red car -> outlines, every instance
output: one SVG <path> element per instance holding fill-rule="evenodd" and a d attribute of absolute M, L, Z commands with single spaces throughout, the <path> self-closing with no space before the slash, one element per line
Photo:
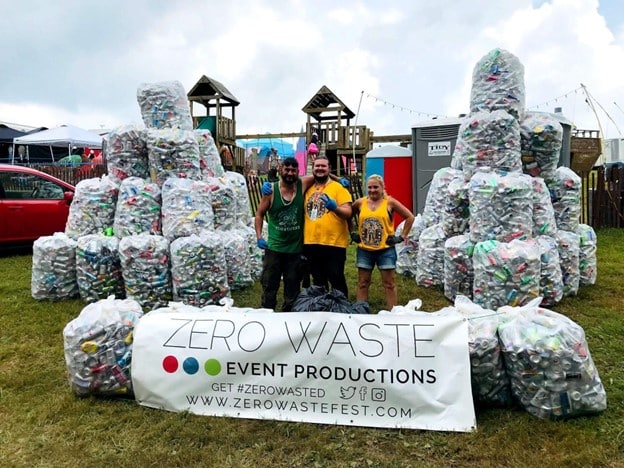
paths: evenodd
<path fill-rule="evenodd" d="M 33 241 L 40 237 L 64 231 L 70 205 L 73 199 L 75 189 L 72 185 L 45 173 L 28 167 L 14 165 L 0 164 L 0 244 L 15 242 Z"/>

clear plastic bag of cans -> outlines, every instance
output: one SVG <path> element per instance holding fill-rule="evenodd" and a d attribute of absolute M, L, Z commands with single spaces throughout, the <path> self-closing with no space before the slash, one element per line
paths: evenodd
<path fill-rule="evenodd" d="M 231 171 L 226 171 L 225 177 L 232 187 L 234 192 L 236 211 L 236 227 L 238 228 L 253 227 L 253 222 L 252 213 L 247 184 L 245 177 L 239 173 Z"/>
<path fill-rule="evenodd" d="M 464 144 L 461 135 L 458 135 L 456 140 L 451 159 L 450 167 L 457 170 L 462 171 L 462 161 L 463 157 L 462 153 Z"/>
<path fill-rule="evenodd" d="M 419 238 L 419 244 L 417 258 L 417 266 L 415 280 L 418 285 L 426 287 L 443 287 L 444 277 L 444 245 L 447 238 L 441 223 L 438 223 L 423 230 Z"/>
<path fill-rule="evenodd" d="M 396 273 L 409 277 L 415 277 L 417 269 L 417 259 L 419 244 L 419 238 L 422 232 L 425 228 L 422 215 L 420 213 L 415 216 L 413 224 L 406 241 L 395 245 L 397 258 L 396 265 Z M 395 234 L 401 236 L 405 222 L 403 219 L 395 230 Z"/>
<path fill-rule="evenodd" d="M 462 139 L 461 165 L 465 180 L 469 180 L 479 168 L 486 167 L 502 171 L 519 173 L 522 171 L 520 133 L 519 123 L 513 116 L 502 110 L 498 110 L 491 112 L 479 112 L 472 114 L 460 124 L 458 132 Z"/>
<path fill-rule="evenodd" d="M 126 296 L 137 301 L 146 312 L 158 307 L 165 305 L 172 299 L 172 289 L 170 272 L 169 243 L 165 237 L 143 233 L 138 235 L 128 236 L 121 239 L 119 245 L 119 253 L 126 292 Z"/>
<path fill-rule="evenodd" d="M 161 186 L 170 177 L 176 177 L 197 180 L 201 180 L 201 175 L 198 143 L 192 130 L 185 130 L 170 128 L 162 129 L 146 129 L 145 134 L 151 180 Z"/>
<path fill-rule="evenodd" d="M 507 112 L 517 119 L 522 119 L 525 111 L 525 99 L 524 67 L 517 57 L 504 49 L 496 48 L 484 55 L 474 66 L 472 76 L 472 85 L 470 99 L 470 108 L 471 112 L 486 110 L 487 111 L 502 110 Z"/>
<path fill-rule="evenodd" d="M 76 277 L 76 241 L 72 239 L 63 233 L 55 233 L 51 236 L 39 237 L 33 244 L 31 283 L 31 296 L 37 300 L 63 300 L 77 297 L 79 293 Z"/>
<path fill-rule="evenodd" d="M 539 306 L 539 298 L 519 310 L 510 310 L 506 307 L 499 310 L 508 314 L 511 319 L 499 326 L 499 337 L 508 374 L 511 380 L 512 394 L 529 413 L 539 418 L 556 420 L 605 411 L 607 404 L 606 393 L 590 353 L 583 328 L 565 316 Z"/>
<path fill-rule="evenodd" d="M 454 300 L 457 295 L 462 295 L 471 298 L 472 296 L 474 272 L 473 273 L 472 257 L 474 249 L 474 243 L 471 242 L 469 236 L 465 234 L 448 238 L 445 242 L 444 247 L 444 295 L 450 300 Z"/>
<path fill-rule="evenodd" d="M 451 180 L 448 184 L 446 192 L 447 195 L 444 201 L 443 206 L 441 220 L 442 224 L 447 236 L 453 236 L 463 234 L 468 230 L 470 214 L 468 192 L 468 185 L 464 180 L 463 175 L 460 174 Z"/>
<path fill-rule="evenodd" d="M 546 181 L 548 187 L 551 195 L 551 199 L 555 215 L 556 224 L 558 229 L 566 231 L 576 232 L 578 228 L 581 211 L 581 178 L 573 171 L 569 168 L 563 166 L 556 169 L 554 179 Z"/>
<path fill-rule="evenodd" d="M 63 331 L 64 351 L 69 383 L 76 396 L 125 396 L 130 398 L 133 394 L 130 368 L 132 357 L 133 330 L 143 313 L 138 301 L 130 300 L 122 300 L 111 297 L 86 305 L 79 315 L 65 326 Z"/>
<path fill-rule="evenodd" d="M 241 289 L 252 285 L 254 281 L 252 277 L 250 268 L 248 242 L 245 232 L 237 229 L 228 231 L 227 236 L 223 236 L 224 238 L 225 254 L 227 259 L 228 281 L 231 290 Z"/>
<path fill-rule="evenodd" d="M 473 301 L 485 308 L 494 310 L 505 305 L 524 305 L 538 296 L 540 289 L 540 274 L 541 262 L 539 249 L 535 242 L 528 242 L 517 240 L 506 243 L 490 240 L 491 241 L 480 242 L 475 245 L 473 256 L 474 279 L 473 288 Z"/>
<path fill-rule="evenodd" d="M 125 298 L 125 290 L 118 250 L 119 242 L 118 238 L 101 234 L 92 234 L 78 238 L 76 249 L 76 277 L 81 298 L 87 302 L 94 302 L 108 297 L 112 295 L 120 299 Z"/>
<path fill-rule="evenodd" d="M 124 125 L 116 128 L 112 130 L 103 137 L 103 146 L 104 158 L 107 164 L 108 173 L 116 182 L 120 182 L 128 177 L 137 177 L 148 180 L 150 176 L 147 150 L 143 130 L 133 125 Z"/>
<path fill-rule="evenodd" d="M 532 233 L 534 237 L 542 235 L 551 236 L 555 235 L 557 230 L 554 209 L 551 200 L 549 190 L 544 180 L 539 177 L 531 177 L 532 188 L 533 210 L 533 226 Z"/>
<path fill-rule="evenodd" d="M 120 185 L 113 226 L 114 234 L 119 238 L 137 234 L 145 233 L 157 235 L 161 235 L 161 190 L 157 184 L 141 178 L 131 176 L 123 180 Z"/>
<path fill-rule="evenodd" d="M 468 186 L 470 214 L 469 226 L 471 239 L 474 243 L 489 240 L 497 240 L 501 242 L 508 242 L 514 239 L 526 239 L 532 237 L 533 223 L 533 204 L 531 195 L 532 189 L 531 178 L 523 174 L 515 173 L 501 174 L 495 171 L 485 171 L 476 172 L 471 179 Z"/>
<path fill-rule="evenodd" d="M 469 345 L 471 368 L 471 376 L 472 392 L 475 403 L 484 406 L 506 407 L 512 405 L 512 398 L 509 378 L 505 370 L 497 332 L 502 315 L 491 310 L 485 309 L 474 303 L 467 297 L 463 295 L 457 295 L 454 302 L 454 306 L 460 314 L 468 319 Z"/>
<path fill-rule="evenodd" d="M 520 125 L 522 156 L 522 162 L 523 172 L 534 177 L 540 177 L 544 179 L 549 180 L 553 178 L 559 161 L 563 138 L 563 128 L 558 119 L 549 113 L 537 112 L 527 112 L 524 118 L 520 121 Z"/>
<path fill-rule="evenodd" d="M 212 206 L 214 217 L 214 229 L 218 231 L 228 231 L 235 228 L 236 224 L 236 201 L 234 189 L 230 183 L 224 178 L 205 178 L 204 181 L 209 185 L 212 196 Z"/>
<path fill-rule="evenodd" d="M 558 244 L 555 238 L 548 236 L 539 236 L 534 239 L 537 243 L 540 250 L 541 269 L 540 274 L 540 295 L 542 298 L 541 306 L 551 306 L 561 301 L 563 294 L 564 287 L 558 249 Z"/>
<path fill-rule="evenodd" d="M 448 194 L 448 186 L 450 182 L 458 177 L 462 172 L 447 166 L 436 171 L 433 176 L 430 185 L 427 195 L 422 215 L 426 227 L 434 225 L 442 221 L 442 215 Z"/>
<path fill-rule="evenodd" d="M 224 241 L 222 237 L 212 231 L 206 231 L 198 235 L 193 235 L 186 237 L 179 237 L 170 243 L 171 261 L 171 272 L 173 288 L 173 297 L 175 301 L 180 301 L 185 304 L 200 307 L 210 304 L 218 304 L 221 299 L 230 296 Z"/>
<path fill-rule="evenodd" d="M 179 237 L 185 237 L 194 234 L 200 234 L 203 230 L 214 230 L 214 216 L 212 208 L 212 193 L 211 186 L 206 182 L 199 180 L 182 179 L 175 177 L 169 177 L 162 186 L 162 233 L 170 242 Z"/>
<path fill-rule="evenodd" d="M 558 230 L 555 237 L 557 241 L 560 263 L 563 281 L 563 293 L 564 297 L 571 296 L 575 296 L 578 292 L 580 281 L 580 237 L 577 233 L 563 230 Z"/>
<path fill-rule="evenodd" d="M 193 130 L 193 123 L 188 99 L 182 83 L 177 81 L 166 81 L 154 83 L 141 83 L 137 89 L 137 101 L 139 105 L 142 118 L 146 127 L 159 129 L 166 128 L 177 128 L 185 130 Z"/>
<path fill-rule="evenodd" d="M 65 233 L 75 240 L 84 235 L 103 233 L 113 228 L 119 185 L 111 178 L 105 175 L 100 178 L 86 179 L 78 182 L 72 203 L 70 207 L 65 229 Z"/>
<path fill-rule="evenodd" d="M 217 147 L 210 131 L 206 129 L 195 129 L 194 131 L 198 144 L 200 159 L 200 167 L 202 175 L 202 178 L 209 177 L 221 177 L 225 175 Z"/>
<path fill-rule="evenodd" d="M 577 232 L 579 235 L 579 272 L 580 276 L 579 281 L 579 285 L 591 285 L 595 284 L 597 277 L 597 237 L 595 232 L 591 226 L 584 224 L 580 224 Z"/>
<path fill-rule="evenodd" d="M 250 274 L 253 280 L 259 280 L 261 276 L 263 265 L 263 255 L 264 251 L 257 246 L 257 241 L 255 233 L 255 228 L 248 226 L 238 228 L 240 233 L 244 236 L 246 240 L 249 258 L 249 266 Z M 263 220 L 263 229 L 266 221 Z M 268 235 L 264 235 L 265 240 Z"/>

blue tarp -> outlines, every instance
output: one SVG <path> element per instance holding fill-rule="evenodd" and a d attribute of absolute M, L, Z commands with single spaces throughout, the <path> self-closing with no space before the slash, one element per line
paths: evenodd
<path fill-rule="evenodd" d="M 261 139 L 247 140 L 237 140 L 237 146 L 244 148 L 246 151 L 252 148 L 258 149 L 258 154 L 260 157 L 264 157 L 271 151 L 271 147 L 277 149 L 278 154 L 281 159 L 288 157 L 294 156 L 295 152 L 295 149 L 293 145 L 285 140 L 277 138 L 259 138 Z"/>

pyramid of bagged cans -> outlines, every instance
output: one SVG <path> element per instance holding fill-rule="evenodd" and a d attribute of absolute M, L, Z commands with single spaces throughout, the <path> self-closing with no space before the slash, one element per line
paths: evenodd
<path fill-rule="evenodd" d="M 200 307 L 230 296 L 230 290 L 250 286 L 261 270 L 261 252 L 256 248 L 252 217 L 245 177 L 240 174 L 223 170 L 214 140 L 208 130 L 193 129 L 189 103 L 181 83 L 175 81 L 140 85 L 136 94 L 146 129 L 130 125 L 118 127 L 105 136 L 103 150 L 108 167 L 108 175 L 78 182 L 64 232 L 40 239 L 34 243 L 33 257 L 32 296 L 38 299 L 61 299 L 79 295 L 89 303 L 112 295 L 136 300 L 146 312 L 174 300 Z"/>
<path fill-rule="evenodd" d="M 71 385 L 77 394 L 131 394 L 130 361 L 133 324 L 139 319 L 135 309 L 146 313 L 174 301 L 197 307 L 209 306 L 231 297 L 230 290 L 251 286 L 259 276 L 262 261 L 261 252 L 257 247 L 246 181 L 243 175 L 223 169 L 213 137 L 208 130 L 193 129 L 189 103 L 181 83 L 174 81 L 139 85 L 137 98 L 145 128 L 127 125 L 114 129 L 104 137 L 103 150 L 108 167 L 108 175 L 78 182 L 64 232 L 40 238 L 33 244 L 32 296 L 37 299 L 60 300 L 79 296 L 92 306 L 110 300 L 106 310 L 76 318 L 78 325 L 67 324 L 65 338 L 66 356 Z M 110 310 L 117 310 L 116 319 L 110 317 Z"/>
<path fill-rule="evenodd" d="M 397 271 L 414 277 L 420 286 L 443 288 L 445 294 L 451 301 L 458 294 L 470 297 L 479 305 L 494 310 L 502 306 L 520 306 L 537 297 L 542 297 L 542 306 L 554 305 L 566 296 L 576 295 L 580 285 L 594 284 L 596 277 L 596 235 L 590 226 L 579 223 L 581 208 L 581 179 L 568 167 L 558 167 L 563 138 L 563 127 L 553 114 L 525 111 L 524 67 L 514 55 L 502 49 L 494 49 L 479 60 L 473 70 L 469 115 L 461 122 L 451 165 L 437 171 L 433 176 L 422 215 L 418 215 L 407 243 L 398 249 Z"/>
<path fill-rule="evenodd" d="M 531 414 L 544 419 L 559 419 L 603 411 L 606 407 L 606 393 L 589 352 L 583 329 L 567 317 L 542 307 L 555 305 L 565 296 L 576 295 L 580 285 L 590 285 L 596 282 L 596 234 L 589 225 L 579 224 L 581 180 L 571 169 L 558 166 L 564 130 L 553 114 L 524 111 L 523 65 L 506 50 L 495 49 L 483 57 L 474 68 L 469 114 L 461 123 L 451 165 L 436 172 L 432 180 L 423 212 L 417 215 L 407 243 L 398 247 L 397 272 L 413 277 L 420 286 L 442 288 L 446 297 L 456 303 L 437 313 L 460 313 L 468 319 L 473 396 L 476 403 L 488 406 L 506 406 L 515 401 Z"/>

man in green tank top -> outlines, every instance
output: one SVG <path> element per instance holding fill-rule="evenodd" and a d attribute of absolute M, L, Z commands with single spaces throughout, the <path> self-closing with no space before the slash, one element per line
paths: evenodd
<path fill-rule="evenodd" d="M 300 259 L 303 246 L 303 227 L 304 219 L 302 182 L 298 176 L 298 162 L 294 157 L 284 158 L 279 168 L 280 180 L 272 183 L 272 194 L 264 195 L 259 204 L 255 216 L 254 224 L 259 248 L 264 249 L 263 268 L 261 276 L 262 294 L 262 307 L 275 310 L 277 303 L 277 295 L 282 277 L 284 284 L 284 299 L 282 311 L 291 311 L 294 301 L 299 293 L 302 278 L 301 259 Z M 268 241 L 262 237 L 263 220 L 266 214 L 268 229 Z"/>

